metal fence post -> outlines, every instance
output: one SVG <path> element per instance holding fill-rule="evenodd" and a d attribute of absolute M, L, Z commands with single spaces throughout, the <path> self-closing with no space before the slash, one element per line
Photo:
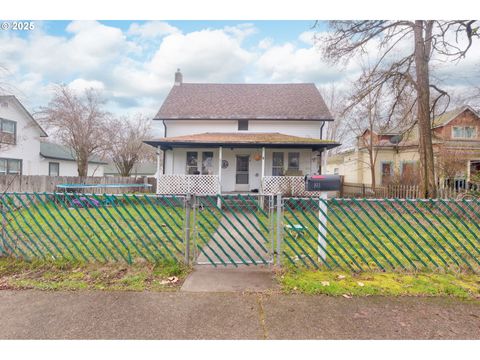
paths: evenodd
<path fill-rule="evenodd" d="M 277 266 L 281 267 L 281 252 L 282 230 L 282 225 L 281 227 L 282 219 L 282 197 L 280 192 L 276 197 L 277 202 L 276 206 L 277 212 L 276 230 L 277 244 L 277 251 L 276 262 Z"/>
<path fill-rule="evenodd" d="M 187 195 L 186 193 L 185 207 L 186 205 L 185 214 L 185 262 L 188 266 L 189 265 L 190 261 L 190 240 L 191 212 L 191 195 L 189 192 Z"/>

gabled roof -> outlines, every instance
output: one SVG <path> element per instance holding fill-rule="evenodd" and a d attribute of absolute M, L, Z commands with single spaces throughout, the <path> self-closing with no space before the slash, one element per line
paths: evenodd
<path fill-rule="evenodd" d="M 7 101 L 12 101 L 16 103 L 25 113 L 34 124 L 39 129 L 41 133 L 41 137 L 48 137 L 47 133 L 44 130 L 41 126 L 33 117 L 30 113 L 16 97 L 17 96 L 11 95 L 0 95 L 0 102 Z"/>
<path fill-rule="evenodd" d="M 480 116 L 473 108 L 468 105 L 465 105 L 447 112 L 435 118 L 432 123 L 434 129 L 435 128 L 447 125 L 448 123 L 464 112 L 468 110 L 470 111 L 478 117 L 480 117 Z"/>
<path fill-rule="evenodd" d="M 313 83 L 284 84 L 216 84 L 194 83 L 181 83 L 173 87 L 161 107 L 155 118 L 159 120 L 180 119 L 267 119 L 284 120 L 325 120 L 329 121 L 333 119 L 319 91 Z"/>
<path fill-rule="evenodd" d="M 75 152 L 71 149 L 65 146 L 48 142 L 40 142 L 40 155 L 45 158 L 60 160 L 72 161 L 76 161 Z M 103 161 L 98 157 L 94 156 L 89 159 L 89 163 L 96 164 L 106 164 L 108 163 Z"/>
<path fill-rule="evenodd" d="M 241 147 L 263 147 L 310 148 L 320 149 L 321 148 L 331 148 L 341 145 L 333 141 L 311 138 L 300 137 L 278 133 L 259 133 L 247 132 L 245 133 L 205 133 L 172 137 L 163 138 L 156 140 L 145 141 L 145 143 L 154 146 L 160 146 L 164 149 L 168 149 L 173 147 L 218 146 Z"/>

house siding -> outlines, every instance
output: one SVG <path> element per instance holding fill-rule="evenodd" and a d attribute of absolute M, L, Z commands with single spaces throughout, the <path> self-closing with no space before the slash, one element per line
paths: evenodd
<path fill-rule="evenodd" d="M 320 130 L 322 121 L 283 120 L 249 120 L 249 129 L 244 132 L 252 132 L 267 133 L 276 132 L 289 135 L 320 139 Z M 238 130 L 238 120 L 166 120 L 165 122 L 168 137 L 180 136 L 210 132 L 216 133 L 235 132 L 243 132 Z"/>
<path fill-rule="evenodd" d="M 25 112 L 14 100 L 11 99 L 2 101 L 8 105 L 6 106 L 0 106 L 0 117 L 9 120 L 15 121 L 17 124 L 16 145 L 0 144 L 0 157 L 3 158 L 22 159 L 22 174 L 27 175 L 38 175 L 39 173 L 40 130 L 36 124 L 31 121 L 31 120 Z"/>

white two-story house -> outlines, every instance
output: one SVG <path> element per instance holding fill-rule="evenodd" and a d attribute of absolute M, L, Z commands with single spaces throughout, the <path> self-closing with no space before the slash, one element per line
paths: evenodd
<path fill-rule="evenodd" d="M 159 162 L 157 189 L 161 194 L 180 194 L 189 192 L 201 194 L 211 194 L 235 192 L 253 192 L 270 193 L 303 191 L 303 177 L 308 174 L 316 174 L 320 172 L 322 150 L 340 145 L 322 138 L 325 121 L 334 121 L 315 84 L 240 84 L 184 83 L 182 74 L 178 70 L 175 75 L 175 82 L 154 120 L 163 122 L 164 137 L 146 142 L 162 151 L 164 160 Z"/>
<path fill-rule="evenodd" d="M 12 95 L 2 95 L 0 99 L 0 175 L 38 175 L 61 176 L 78 176 L 75 154 L 67 147 L 44 141 L 48 135 L 17 98 Z M 103 176 L 105 162 L 97 158 L 93 158 L 89 161 L 88 176 Z"/>

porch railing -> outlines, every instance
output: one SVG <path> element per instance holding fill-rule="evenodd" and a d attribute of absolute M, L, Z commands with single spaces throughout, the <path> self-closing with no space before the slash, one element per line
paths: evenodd
<path fill-rule="evenodd" d="M 305 191 L 305 181 L 304 176 L 265 176 L 262 180 L 262 194 L 282 194 L 282 196 L 288 197 L 319 196 L 320 192 Z"/>
<path fill-rule="evenodd" d="M 162 175 L 158 177 L 157 186 L 157 194 L 180 195 L 189 193 L 199 195 L 214 195 L 220 193 L 220 181 L 218 175 L 183 175 L 179 174 L 177 175 Z"/>

